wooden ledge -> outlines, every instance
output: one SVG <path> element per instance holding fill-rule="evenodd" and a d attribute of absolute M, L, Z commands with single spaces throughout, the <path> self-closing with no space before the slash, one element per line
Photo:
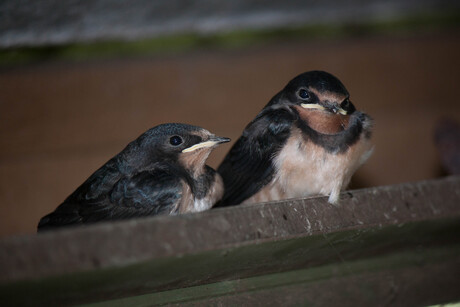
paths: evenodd
<path fill-rule="evenodd" d="M 391 290 L 388 275 L 393 285 L 405 284 L 405 291 L 400 291 L 395 299 L 400 304 L 431 304 L 460 300 L 458 286 L 460 279 L 460 177 L 448 177 L 442 179 L 344 192 L 338 207 L 328 204 L 326 197 L 288 200 L 279 202 L 217 209 L 197 214 L 177 216 L 164 216 L 71 228 L 35 235 L 8 238 L 0 241 L 0 305 L 69 305 L 109 301 L 107 305 L 184 303 L 193 301 L 209 304 L 225 303 L 234 304 L 258 297 L 272 303 L 284 295 L 297 299 L 291 304 L 314 302 L 318 305 L 334 298 L 343 302 L 371 302 Z M 334 296 L 319 295 L 329 287 L 341 283 L 346 293 L 356 293 L 351 297 L 338 290 Z M 412 287 L 409 281 L 417 276 L 420 281 Z M 328 300 L 311 300 L 318 295 Z"/>

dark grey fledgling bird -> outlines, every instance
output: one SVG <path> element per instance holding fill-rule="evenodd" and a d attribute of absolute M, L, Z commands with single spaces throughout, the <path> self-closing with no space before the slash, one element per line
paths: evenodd
<path fill-rule="evenodd" d="M 315 195 L 329 195 L 329 203 L 337 204 L 340 191 L 345 188 L 356 169 L 368 159 L 373 147 L 370 142 L 373 122 L 369 116 L 356 110 L 344 85 L 335 76 L 323 71 L 311 71 L 299 75 L 289 82 L 284 89 L 274 96 L 253 121 L 250 122 L 224 159 L 218 169 L 224 181 L 225 193 L 222 200 L 217 206 L 226 206 L 244 203 L 253 203 Z"/>
<path fill-rule="evenodd" d="M 220 175 L 205 163 L 208 156 L 217 145 L 230 141 L 230 139 L 216 136 L 202 128 L 184 124 L 162 124 L 149 130 L 132 142 L 122 151 L 111 159 L 94 173 L 80 186 L 54 211 L 41 219 L 38 226 L 39 231 L 56 227 L 97 222 L 107 220 L 114 220 L 161 214 L 174 214 L 203 211 L 211 208 L 223 196 L 223 184 Z"/>

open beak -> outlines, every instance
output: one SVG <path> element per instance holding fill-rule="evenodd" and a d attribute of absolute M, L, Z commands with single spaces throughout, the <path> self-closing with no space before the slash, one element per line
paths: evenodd
<path fill-rule="evenodd" d="M 327 110 L 326 108 L 318 104 L 314 104 L 302 103 L 301 106 L 302 107 L 306 109 L 314 109 L 323 110 Z M 346 111 L 340 107 L 334 107 L 330 110 L 334 113 L 339 113 L 343 115 L 347 115 L 347 111 Z"/>
<path fill-rule="evenodd" d="M 207 141 L 201 142 L 199 143 L 189 147 L 182 150 L 183 153 L 191 152 L 201 148 L 206 148 L 213 147 L 219 144 L 228 142 L 232 139 L 224 137 L 213 136 L 211 137 Z"/>

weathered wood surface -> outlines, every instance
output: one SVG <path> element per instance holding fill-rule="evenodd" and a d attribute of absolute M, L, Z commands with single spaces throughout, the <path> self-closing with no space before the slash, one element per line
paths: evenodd
<path fill-rule="evenodd" d="M 287 304 L 312 303 L 319 305 L 338 300 L 345 305 L 384 299 L 395 305 L 422 305 L 460 300 L 458 286 L 460 279 L 460 177 L 449 177 L 444 179 L 351 191 L 342 194 L 340 207 L 331 206 L 325 198 L 302 199 L 213 210 L 201 213 L 170 217 L 158 217 L 75 228 L 35 235 L 4 239 L 0 243 L 0 305 L 64 305 L 108 301 L 108 305 L 150 305 L 170 303 L 207 304 L 212 303 L 237 304 L 248 300 L 260 305 L 264 302 L 280 303 L 284 295 Z M 334 296 L 325 295 L 324 291 L 330 292 L 337 287 Z M 271 289 L 278 289 L 275 296 Z"/>
<path fill-rule="evenodd" d="M 341 1 L 334 0 L 322 1 L 271 1 L 241 0 L 224 2 L 216 0 L 185 1 L 181 0 L 136 0 L 127 2 L 112 0 L 54 1 L 49 0 L 33 1 L 2 0 L 0 4 L 0 47 L 31 46 L 114 39 L 131 40 L 146 37 L 179 33 L 213 33 L 238 29 L 254 29 L 332 23 L 338 24 L 346 22 L 358 23 L 373 20 L 383 20 L 407 15 L 459 9 L 458 1 L 446 0 L 385 0 L 365 1 L 361 0 Z"/>

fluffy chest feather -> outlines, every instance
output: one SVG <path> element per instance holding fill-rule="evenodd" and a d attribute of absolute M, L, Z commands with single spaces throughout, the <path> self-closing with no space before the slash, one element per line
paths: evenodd
<path fill-rule="evenodd" d="M 181 200 L 179 206 L 179 213 L 195 212 L 199 212 L 204 211 L 209 209 L 218 201 L 222 198 L 224 190 L 223 187 L 223 182 L 221 176 L 215 172 L 211 185 L 207 189 L 206 194 L 202 195 L 194 195 L 191 191 L 190 186 L 183 181 L 183 191 Z"/>
<path fill-rule="evenodd" d="M 313 143 L 304 141 L 300 134 L 300 130 L 294 129 L 282 150 L 278 154 L 273 160 L 275 168 L 275 175 L 271 182 L 256 194 L 244 202 L 250 203 L 291 198 L 305 197 L 311 195 L 329 195 L 329 203 L 337 203 L 340 191 L 348 184 L 352 175 L 360 165 L 364 163 L 370 155 L 372 151 L 372 146 L 367 138 L 361 136 L 360 140 L 343 153 L 336 154 L 328 152 L 320 146 Z"/>

